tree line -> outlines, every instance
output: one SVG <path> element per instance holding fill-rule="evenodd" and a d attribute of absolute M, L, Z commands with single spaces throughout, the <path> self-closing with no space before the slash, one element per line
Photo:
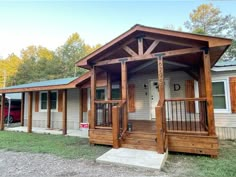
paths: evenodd
<path fill-rule="evenodd" d="M 10 54 L 7 58 L 0 60 L 0 68 L 2 69 L 2 73 L 0 73 L 0 87 L 15 85 L 39 81 L 53 79 L 79 76 L 85 72 L 85 70 L 74 66 L 76 62 L 101 46 L 100 44 L 93 46 L 88 45 L 81 38 L 78 33 L 73 33 L 66 41 L 64 44 L 53 51 L 41 46 L 29 46 L 21 51 L 20 57 L 14 54 Z M 233 39 L 233 43 L 220 60 L 236 60 L 236 17 L 230 15 L 223 15 L 220 10 L 221 9 L 215 7 L 211 4 L 202 4 L 192 11 L 189 15 L 189 20 L 184 23 L 184 25 L 188 32 L 206 35 L 225 37 Z M 164 28 L 175 30 L 174 25 L 169 25 Z M 176 29 L 182 31 L 182 26 Z"/>
<path fill-rule="evenodd" d="M 0 60 L 0 68 L 2 68 L 2 73 L 0 79 L 0 87 L 9 86 L 27 83 L 40 81 L 60 78 L 75 77 L 79 76 L 85 72 L 85 70 L 81 68 L 75 67 L 75 63 L 82 58 L 101 46 L 100 44 L 93 46 L 88 45 L 81 38 L 78 33 L 73 33 L 66 41 L 63 45 L 59 47 L 54 51 L 41 46 L 35 46 L 33 45 L 21 50 L 20 57 L 19 57 L 14 54 L 9 55 L 6 59 Z"/>

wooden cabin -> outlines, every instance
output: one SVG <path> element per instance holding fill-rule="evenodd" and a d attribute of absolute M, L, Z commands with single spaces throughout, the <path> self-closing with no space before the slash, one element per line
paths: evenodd
<path fill-rule="evenodd" d="M 44 119 L 43 126 L 51 127 L 50 123 L 51 115 L 58 115 L 62 121 L 59 127 L 63 128 L 63 133 L 66 134 L 68 119 L 76 114 L 79 123 L 88 120 L 89 124 L 89 140 L 91 144 L 99 144 L 110 145 L 114 148 L 123 147 L 156 151 L 162 153 L 169 151 L 202 154 L 217 156 L 219 147 L 216 133 L 213 104 L 211 68 L 216 63 L 231 44 L 231 39 L 207 36 L 136 25 L 129 30 L 76 63 L 76 65 L 89 70 L 85 75 L 73 79 L 68 82 L 48 85 L 16 86 L 0 90 L 1 94 L 19 92 L 24 93 L 22 100 L 27 107 L 22 114 L 22 122 L 27 119 L 28 132 L 32 132 L 32 114 Z M 51 92 L 56 90 L 58 95 L 56 112 L 51 112 L 51 103 L 47 101 L 47 113 L 34 112 L 40 105 L 38 94 L 47 91 L 47 97 L 49 101 Z M 75 112 L 76 108 L 71 109 L 76 104 L 79 111 Z M 3 122 L 0 129 L 4 129 Z"/>
<path fill-rule="evenodd" d="M 123 147 L 152 150 L 163 153 L 167 150 L 171 151 L 213 155 L 218 155 L 218 138 L 216 137 L 212 92 L 212 87 L 211 68 L 220 58 L 231 43 L 230 39 L 207 36 L 160 29 L 138 25 L 136 25 L 124 33 L 94 52 L 77 62 L 77 66 L 90 70 L 91 74 L 90 83 L 91 92 L 89 113 L 90 135 L 90 143 L 111 145 L 115 148 Z M 97 84 L 99 79 L 98 75 L 103 73 L 107 76 L 105 91 L 99 91 Z M 198 95 L 194 95 L 196 86 L 198 87 Z M 120 95 L 116 97 L 118 95 L 113 88 L 117 88 Z"/>

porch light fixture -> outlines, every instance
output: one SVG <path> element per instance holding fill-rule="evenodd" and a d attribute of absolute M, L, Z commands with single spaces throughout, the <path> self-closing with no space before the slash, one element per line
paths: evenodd
<path fill-rule="evenodd" d="M 147 84 L 144 84 L 144 89 L 147 89 Z"/>

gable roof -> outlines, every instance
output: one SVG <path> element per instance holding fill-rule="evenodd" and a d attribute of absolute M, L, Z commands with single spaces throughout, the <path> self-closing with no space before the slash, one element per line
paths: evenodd
<path fill-rule="evenodd" d="M 232 60 L 234 61 L 221 61 L 217 62 L 213 68 L 212 67 L 212 71 L 218 72 L 231 71 L 236 71 L 236 60 Z"/>
<path fill-rule="evenodd" d="M 50 80 L 43 81 L 30 83 L 24 84 L 13 86 L 7 87 L 3 89 L 11 89 L 26 88 L 38 87 L 49 86 L 64 85 L 69 83 L 77 78 L 78 77 L 73 77 L 69 78 L 65 78 Z"/>
<path fill-rule="evenodd" d="M 198 43 L 202 45 L 202 47 L 208 47 L 212 48 L 221 47 L 220 51 L 213 60 L 212 62 L 212 66 L 218 60 L 227 48 L 228 48 L 232 41 L 231 39 L 202 35 L 183 32 L 164 29 L 149 27 L 137 24 L 127 31 L 111 41 L 104 45 L 98 49 L 77 62 L 76 65 L 83 68 L 90 69 L 89 63 L 95 60 L 100 57 L 105 55 L 115 49 L 113 47 L 117 47 L 123 44 L 128 40 L 132 38 L 136 38 L 139 36 L 144 36 L 148 34 L 152 34 L 159 35 L 167 37 L 171 37 L 172 39 L 179 40 L 183 40 L 187 43 Z"/>
<path fill-rule="evenodd" d="M 215 67 L 225 67 L 232 66 L 236 66 L 236 60 L 232 60 L 234 61 L 220 61 L 215 64 Z"/>
<path fill-rule="evenodd" d="M 0 89 L 0 93 L 16 93 L 23 92 L 36 91 L 55 90 L 66 89 L 75 88 L 80 84 L 84 82 L 90 78 L 91 74 L 91 72 L 87 72 L 79 77 L 63 78 L 59 79 L 49 80 L 39 82 L 35 82 L 31 83 L 18 85 L 4 88 Z"/>

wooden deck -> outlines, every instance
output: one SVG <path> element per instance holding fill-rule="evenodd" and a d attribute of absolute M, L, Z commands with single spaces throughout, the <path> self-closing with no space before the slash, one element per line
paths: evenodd
<path fill-rule="evenodd" d="M 179 152 L 192 153 L 199 154 L 214 155 L 218 155 L 218 151 L 219 147 L 218 144 L 218 140 L 216 136 L 208 136 L 208 131 L 200 131 L 200 126 L 198 130 L 197 128 L 196 131 L 187 131 L 181 130 L 177 131 L 175 130 L 171 130 L 167 131 L 168 147 L 168 151 Z M 155 121 L 143 120 L 129 120 L 132 124 L 132 131 L 127 133 L 125 139 L 120 141 L 120 147 L 124 147 L 128 148 L 148 150 L 155 151 L 157 150 L 157 145 L 158 141 L 157 139 Z M 112 134 L 112 130 L 96 129 L 92 129 L 90 132 L 90 143 L 95 144 L 112 145 L 113 139 Z M 173 126 L 174 124 L 177 122 L 173 122 Z"/>

